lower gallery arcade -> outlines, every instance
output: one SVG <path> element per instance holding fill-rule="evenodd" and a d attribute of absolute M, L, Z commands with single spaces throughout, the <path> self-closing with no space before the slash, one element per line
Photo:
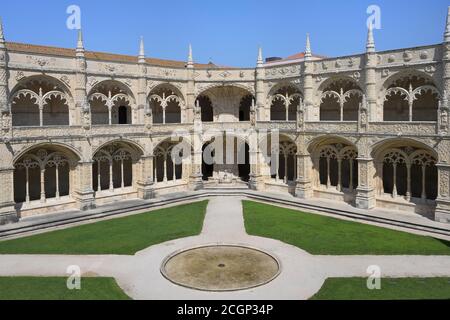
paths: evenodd
<path fill-rule="evenodd" d="M 77 189 L 82 185 L 88 185 L 96 205 L 120 199 L 138 198 L 138 189 L 142 181 L 147 181 L 155 195 L 190 189 L 196 166 L 192 160 L 195 153 L 191 144 L 184 148 L 178 148 L 179 142 L 166 138 L 157 144 L 149 155 L 145 155 L 139 143 L 120 141 L 112 141 L 93 151 L 88 170 L 91 181 L 79 181 L 87 176 L 80 174 L 82 165 L 81 156 L 71 148 L 62 144 L 44 144 L 31 148 L 19 156 L 14 163 L 14 198 L 16 209 L 22 216 L 50 212 L 61 208 L 77 208 Z M 280 134 L 278 147 L 268 147 L 264 157 L 260 142 L 256 146 L 244 138 L 225 135 L 206 139 L 201 146 L 202 161 L 200 170 L 203 187 L 214 186 L 245 185 L 269 192 L 273 191 L 296 194 L 296 185 L 302 183 L 302 178 L 307 176 L 310 196 L 345 202 L 354 206 L 359 189 L 360 172 L 357 146 L 342 137 L 316 137 L 304 148 L 288 135 Z M 438 192 L 438 159 L 436 153 L 425 145 L 408 140 L 396 139 L 378 143 L 371 152 L 374 171 L 373 182 L 376 206 L 409 211 L 432 217 Z M 255 166 L 249 162 L 253 154 L 258 161 Z M 307 156 L 299 153 L 298 149 L 307 150 Z M 255 177 L 261 182 L 252 187 Z"/>

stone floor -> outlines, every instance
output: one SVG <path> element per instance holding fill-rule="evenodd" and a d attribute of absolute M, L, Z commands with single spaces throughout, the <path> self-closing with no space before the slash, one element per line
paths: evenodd
<path fill-rule="evenodd" d="M 391 277 L 425 277 L 450 276 L 450 256 L 314 256 L 296 247 L 275 240 L 247 235 L 244 228 L 241 197 L 213 197 L 209 202 L 202 232 L 199 236 L 184 238 L 149 247 L 132 256 L 101 255 L 97 256 L 39 255 L 0 255 L 0 276 L 67 276 L 66 270 L 69 265 L 79 265 L 83 274 L 114 277 L 125 292 L 134 299 L 301 299 L 307 299 L 318 291 L 327 277 L 349 277 L 353 276 L 368 277 L 366 271 L 369 266 L 376 265 L 380 267 L 382 276 Z M 269 253 L 277 258 L 281 265 L 281 274 L 266 285 L 246 290 L 227 292 L 207 292 L 191 289 L 176 285 L 166 279 L 160 272 L 161 264 L 167 256 L 176 251 L 209 244 L 231 244 L 254 247 Z"/>

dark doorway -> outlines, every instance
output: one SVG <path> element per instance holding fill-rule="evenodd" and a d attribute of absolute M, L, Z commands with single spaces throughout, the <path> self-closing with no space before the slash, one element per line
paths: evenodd
<path fill-rule="evenodd" d="M 248 182 L 249 178 L 250 170 L 249 151 L 249 147 L 247 143 L 245 143 L 245 163 L 238 163 L 238 167 L 239 177 L 240 177 L 242 181 Z"/>
<path fill-rule="evenodd" d="M 128 123 L 127 114 L 127 107 L 123 106 L 120 106 L 118 110 L 118 117 L 119 115 L 118 123 L 121 124 L 126 124 Z"/>
<path fill-rule="evenodd" d="M 214 164 L 207 164 L 204 159 L 203 154 L 202 155 L 202 178 L 205 182 L 206 181 L 211 177 L 213 176 L 214 168 Z M 210 144 L 205 144 L 202 148 L 202 152 L 204 152 L 205 148 Z M 214 151 L 213 154 L 210 155 L 213 157 L 214 157 Z"/>

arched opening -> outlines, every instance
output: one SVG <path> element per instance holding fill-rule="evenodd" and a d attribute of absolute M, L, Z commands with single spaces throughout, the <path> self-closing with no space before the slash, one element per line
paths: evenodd
<path fill-rule="evenodd" d="M 132 111 L 131 107 L 132 103 L 132 96 L 128 89 L 121 83 L 116 81 L 104 81 L 97 85 L 92 89 L 88 99 L 90 103 L 91 115 L 91 124 L 96 125 L 132 124 Z"/>
<path fill-rule="evenodd" d="M 54 199 L 58 200 L 63 197 L 69 196 L 71 192 L 70 182 L 72 173 L 75 168 L 78 157 L 71 152 L 61 147 L 49 146 L 45 146 L 29 151 L 18 159 L 14 164 L 14 201 L 17 203 L 29 203 L 36 200 L 44 203 L 49 199 Z"/>
<path fill-rule="evenodd" d="M 356 82 L 350 79 L 333 79 L 332 81 L 325 85 L 321 95 L 320 104 L 320 121 L 358 121 L 358 114 L 359 106 L 362 100 L 363 94 L 362 90 L 359 87 Z"/>
<path fill-rule="evenodd" d="M 65 92 L 65 88 L 55 79 L 48 77 L 31 77 L 18 85 L 11 96 L 12 126 L 65 126 L 70 124 L 68 103 L 70 98 Z"/>
<path fill-rule="evenodd" d="M 105 190 L 112 192 L 117 189 L 124 190 L 129 187 L 133 187 L 133 165 L 139 160 L 140 152 L 126 143 L 118 142 L 114 142 L 103 147 L 94 154 L 92 168 L 93 172 L 93 189 L 98 192 Z"/>
<path fill-rule="evenodd" d="M 250 91 L 239 86 L 229 85 L 224 84 L 210 87 L 201 92 L 198 96 L 197 103 L 198 101 L 201 108 L 202 116 L 202 121 L 204 119 L 208 121 L 221 122 L 237 122 L 240 118 L 245 119 L 250 118 L 247 114 L 247 106 L 251 101 L 248 95 L 252 95 Z"/>
<path fill-rule="evenodd" d="M 244 150 L 240 151 L 245 153 L 243 157 L 236 157 L 238 158 L 238 173 L 239 177 L 242 181 L 247 182 L 249 181 L 250 169 L 249 150 L 249 146 L 246 142 L 243 144 Z M 237 148 L 242 148 L 242 145 L 237 145 Z"/>
<path fill-rule="evenodd" d="M 213 177 L 214 169 L 214 163 L 211 161 L 205 161 L 205 150 L 207 150 L 208 144 L 209 146 L 211 142 L 206 142 L 202 147 L 202 180 L 204 181 L 208 181 L 209 179 Z M 215 154 L 213 149 L 210 154 L 211 158 L 214 158 Z"/>
<path fill-rule="evenodd" d="M 229 183 L 239 181 L 248 182 L 250 173 L 249 145 L 243 138 L 232 135 L 218 135 L 205 143 L 202 147 L 202 173 L 204 181 L 214 181 L 220 183 L 225 182 Z"/>
<path fill-rule="evenodd" d="M 437 196 L 437 190 L 438 180 L 436 162 L 438 161 L 428 151 L 418 148 L 410 146 L 390 148 L 383 152 L 380 161 L 379 170 L 383 170 L 380 176 L 382 177 L 382 193 L 391 195 L 392 199 L 400 196 L 407 200 L 414 199 L 431 200 L 435 200 Z"/>
<path fill-rule="evenodd" d="M 413 75 L 395 76 L 394 80 L 389 80 L 384 98 L 383 111 L 383 121 L 437 121 L 437 114 L 439 103 L 440 94 L 432 80 L 425 76 Z"/>
<path fill-rule="evenodd" d="M 118 123 L 121 124 L 127 124 L 129 119 L 128 110 L 126 106 L 119 106 L 118 111 Z"/>
<path fill-rule="evenodd" d="M 275 91 L 273 95 L 271 96 L 270 101 L 271 109 L 270 107 L 271 120 L 276 121 L 296 121 L 297 114 L 297 110 L 298 106 L 302 103 L 303 98 L 300 92 L 297 88 L 290 86 L 282 87 Z"/>
<path fill-rule="evenodd" d="M 211 101 L 206 95 L 203 95 L 198 97 L 198 101 L 201 111 L 201 121 L 204 122 L 212 122 L 213 120 L 213 109 Z"/>
<path fill-rule="evenodd" d="M 339 192 L 348 193 L 352 194 L 358 186 L 358 164 L 357 160 L 358 154 L 357 149 L 352 145 L 341 139 L 335 138 L 330 138 L 314 145 L 311 148 L 311 152 L 313 159 L 313 164 L 316 169 L 317 175 L 316 186 L 320 188 L 330 189 L 332 188 Z"/>
<path fill-rule="evenodd" d="M 250 121 L 250 109 L 254 99 L 255 98 L 251 95 L 245 95 L 241 100 L 239 107 L 239 121 Z"/>
<path fill-rule="evenodd" d="M 176 91 L 176 90 L 169 86 L 162 85 L 152 90 L 149 100 L 153 118 L 153 123 L 157 124 L 176 123 L 182 123 L 181 113 L 183 102 L 182 98 Z"/>
<path fill-rule="evenodd" d="M 186 145 L 183 145 L 183 142 L 177 142 L 166 140 L 159 144 L 154 150 L 154 183 L 165 183 L 169 182 L 174 183 L 181 180 L 183 177 L 183 160 L 190 155 L 184 153 L 187 149 Z"/>

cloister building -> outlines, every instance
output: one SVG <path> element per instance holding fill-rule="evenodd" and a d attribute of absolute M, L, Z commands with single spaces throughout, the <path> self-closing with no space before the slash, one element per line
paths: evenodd
<path fill-rule="evenodd" d="M 110 202 L 136 198 L 147 199 L 167 194 L 229 184 L 245 186 L 254 190 L 286 193 L 299 198 L 322 198 L 369 210 L 378 207 L 420 214 L 441 222 L 450 222 L 450 122 L 449 118 L 450 68 L 450 9 L 443 43 L 412 48 L 376 52 L 373 33 L 369 28 L 365 53 L 331 58 L 312 54 L 308 35 L 305 52 L 283 59 L 264 59 L 260 48 L 255 68 L 232 68 L 194 62 L 191 46 L 187 62 L 146 58 L 142 38 L 138 56 L 132 56 L 86 51 L 79 31 L 76 49 L 68 49 L 6 42 L 0 25 L 0 223 L 13 222 L 24 217 L 72 209 L 87 210 Z M 241 161 L 217 161 L 218 150 L 209 147 L 218 141 L 224 141 L 223 158 L 241 156 Z M 209 163 L 203 159 L 208 151 L 214 153 L 215 163 Z M 276 136 L 279 142 L 275 149 L 267 142 Z M 175 161 L 173 154 L 178 154 L 183 161 Z M 263 161 L 265 153 L 273 162 Z"/>

